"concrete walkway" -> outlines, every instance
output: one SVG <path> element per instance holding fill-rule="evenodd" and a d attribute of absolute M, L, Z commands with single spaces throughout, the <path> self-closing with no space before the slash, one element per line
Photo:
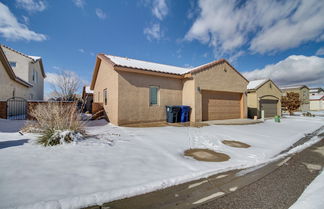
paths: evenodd
<path fill-rule="evenodd" d="M 245 119 L 229 119 L 225 120 L 218 120 L 204 121 L 200 123 L 204 123 L 210 125 L 245 125 L 261 123 L 264 121 L 260 120 L 246 119 Z"/>
<path fill-rule="evenodd" d="M 286 208 L 292 204 L 299 196 L 307 185 L 316 177 L 320 170 L 324 165 L 324 139 L 318 143 L 298 154 L 281 159 L 262 167 L 255 167 L 243 170 L 234 170 L 214 175 L 206 178 L 191 182 L 186 183 L 150 193 L 115 201 L 98 206 L 88 207 L 87 209 L 169 209 L 187 209 L 194 208 L 199 209 L 250 208 Z M 319 132 L 315 132 L 306 136 L 299 141 L 304 143 Z"/>

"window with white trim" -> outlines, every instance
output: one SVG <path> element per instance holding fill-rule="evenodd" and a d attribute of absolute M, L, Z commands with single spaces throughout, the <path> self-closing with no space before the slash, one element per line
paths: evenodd
<path fill-rule="evenodd" d="M 158 105 L 158 101 L 159 87 L 155 86 L 150 86 L 149 89 L 149 101 L 150 99 L 149 103 L 150 102 L 149 104 L 152 105 Z"/>

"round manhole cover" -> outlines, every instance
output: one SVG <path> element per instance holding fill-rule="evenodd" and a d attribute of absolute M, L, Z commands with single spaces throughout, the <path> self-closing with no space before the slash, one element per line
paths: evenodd
<path fill-rule="evenodd" d="M 223 153 L 221 153 L 206 149 L 189 149 L 184 152 L 184 155 L 187 156 L 193 157 L 195 159 L 200 161 L 215 162 L 221 162 L 226 161 L 230 159 L 230 156 L 227 155 Z"/>
<path fill-rule="evenodd" d="M 248 144 L 246 144 L 242 142 L 230 140 L 223 140 L 222 143 L 229 146 L 239 148 L 248 148 L 251 146 Z"/>

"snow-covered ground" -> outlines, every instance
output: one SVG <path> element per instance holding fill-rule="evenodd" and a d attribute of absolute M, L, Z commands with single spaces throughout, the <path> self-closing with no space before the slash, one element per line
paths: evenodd
<path fill-rule="evenodd" d="M 272 120 L 266 120 L 265 123 L 252 125 L 216 126 L 210 126 L 199 128 L 176 127 L 136 128 L 117 127 L 100 121 L 95 121 L 86 128 L 90 137 L 86 140 L 73 144 L 68 144 L 51 147 L 45 147 L 35 144 L 36 135 L 32 134 L 21 135 L 16 132 L 19 128 L 21 121 L 14 121 L 0 120 L 0 208 L 56 208 L 77 208 L 106 202 L 147 192 L 207 176 L 235 168 L 244 168 L 266 162 L 301 138 L 307 133 L 313 132 L 324 124 L 324 118 L 290 117 L 277 124 Z M 201 162 L 183 156 L 183 151 L 190 148 L 204 147 L 227 154 L 232 158 L 226 162 Z M 247 149 L 234 148 L 222 144 L 221 140 L 236 140 L 252 145 Z"/>
<path fill-rule="evenodd" d="M 324 194 L 324 172 L 323 170 L 305 190 L 299 198 L 289 209 L 317 209 L 324 208 L 324 198 L 323 200 Z"/>

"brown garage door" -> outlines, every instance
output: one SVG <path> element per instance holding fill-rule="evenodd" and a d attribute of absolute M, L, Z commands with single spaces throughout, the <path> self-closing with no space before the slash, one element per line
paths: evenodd
<path fill-rule="evenodd" d="M 202 94 L 202 120 L 216 120 L 229 119 L 240 118 L 241 114 L 240 102 L 242 93 L 219 92 L 209 91 L 203 91 Z"/>
<path fill-rule="evenodd" d="M 269 100 L 264 99 L 260 100 L 260 109 L 261 111 L 264 110 L 264 113 L 265 117 L 275 117 L 273 116 L 277 115 L 277 102 L 279 101 L 275 100 Z"/>

